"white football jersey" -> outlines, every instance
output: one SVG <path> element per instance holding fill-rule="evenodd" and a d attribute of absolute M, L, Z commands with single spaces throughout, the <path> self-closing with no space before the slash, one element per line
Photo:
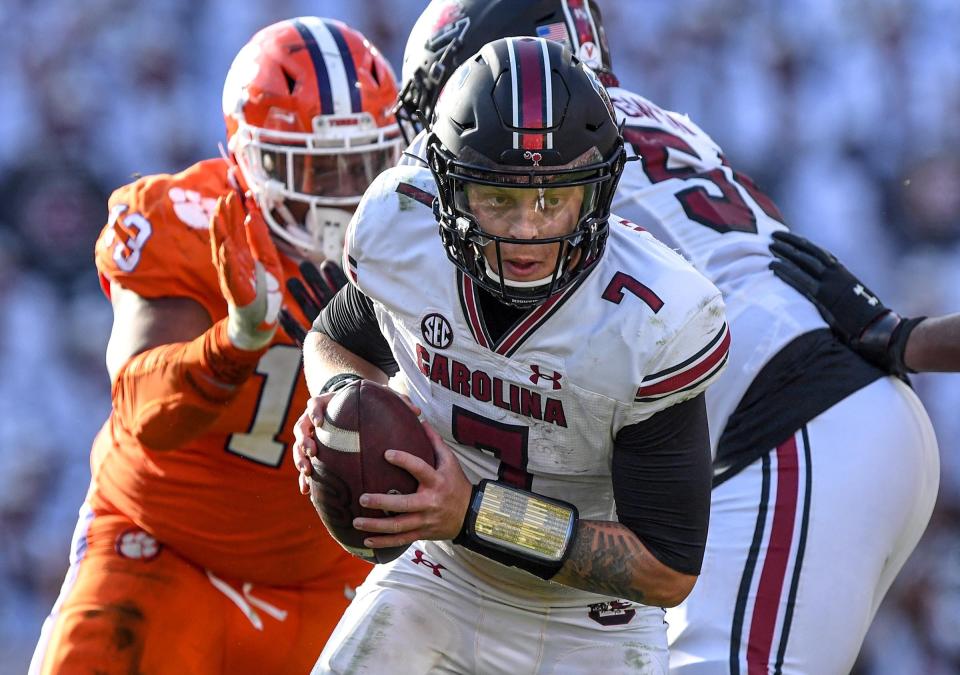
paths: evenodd
<path fill-rule="evenodd" d="M 767 267 L 773 258 L 768 249 L 773 231 L 786 229 L 774 204 L 749 179 L 728 166 L 718 145 L 686 116 L 664 110 L 637 94 L 615 87 L 607 90 L 624 126 L 625 141 L 641 159 L 627 164 L 613 202 L 613 210 L 645 228 L 683 256 L 723 292 L 732 338 L 728 367 L 707 395 L 708 414 L 713 451 L 729 418 L 758 372 L 777 352 L 798 335 L 827 326 L 811 303 L 774 275 Z"/>
<path fill-rule="evenodd" d="M 701 392 L 718 376 L 725 364 L 729 340 L 720 291 L 694 269 L 648 233 L 619 218 L 611 217 L 609 241 L 600 262 L 584 279 L 526 314 L 497 341 L 488 333 L 473 282 L 447 259 L 431 207 L 436 188 L 430 170 L 415 166 L 398 166 L 382 174 L 367 192 L 348 230 L 344 264 L 352 282 L 374 301 L 379 323 L 399 365 L 401 384 L 432 426 L 452 445 L 469 480 L 497 479 L 576 504 L 584 519 L 616 520 L 610 474 L 613 439 L 620 429 Z M 531 587 L 522 592 L 583 593 L 553 584 L 531 582 L 531 576 L 516 571 L 515 585 Z M 474 557 L 478 568 L 496 564 L 457 547 L 457 556 Z M 501 584 L 512 571 L 498 565 L 488 571 Z"/>

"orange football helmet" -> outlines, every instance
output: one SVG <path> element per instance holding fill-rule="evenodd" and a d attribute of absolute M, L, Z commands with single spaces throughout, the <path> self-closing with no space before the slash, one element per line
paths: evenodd
<path fill-rule="evenodd" d="M 223 94 L 223 111 L 227 127 L 228 147 L 270 228 L 278 237 L 306 253 L 340 260 L 346 226 L 365 189 L 380 172 L 397 163 L 404 142 L 392 110 L 397 94 L 396 75 L 377 49 L 359 32 L 336 20 L 314 17 L 301 17 L 279 22 L 260 30 L 238 53 L 226 77 Z"/>

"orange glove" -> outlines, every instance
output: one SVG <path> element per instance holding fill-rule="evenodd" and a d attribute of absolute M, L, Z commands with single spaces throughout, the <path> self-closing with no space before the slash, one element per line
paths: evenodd
<path fill-rule="evenodd" d="M 237 189 L 219 198 L 209 226 L 213 261 L 217 270 L 221 291 L 228 304 L 228 315 L 227 335 L 233 347 L 248 351 L 258 351 L 267 346 L 272 340 L 277 328 L 278 316 L 283 301 L 282 286 L 284 278 L 278 254 L 262 216 L 251 200 L 251 208 L 247 208 L 244 196 Z"/>

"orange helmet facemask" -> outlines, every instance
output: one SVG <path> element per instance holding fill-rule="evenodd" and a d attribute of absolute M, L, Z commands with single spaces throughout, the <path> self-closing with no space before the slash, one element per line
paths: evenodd
<path fill-rule="evenodd" d="M 259 31 L 238 53 L 228 73 L 223 91 L 223 110 L 227 128 L 228 146 L 267 223 L 276 236 L 306 253 L 339 260 L 346 226 L 365 189 L 379 173 L 397 163 L 404 142 L 391 110 L 397 95 L 396 75 L 377 49 L 359 32 L 338 21 L 315 17 L 301 17 L 276 23 Z"/>

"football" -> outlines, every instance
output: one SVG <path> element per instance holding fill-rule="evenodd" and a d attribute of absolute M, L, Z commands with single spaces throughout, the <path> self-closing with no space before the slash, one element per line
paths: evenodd
<path fill-rule="evenodd" d="M 321 519 L 335 540 L 348 552 L 371 563 L 384 563 L 394 560 L 406 550 L 407 546 L 373 549 L 363 546 L 363 540 L 372 534 L 352 528 L 352 520 L 356 517 L 384 517 L 392 514 L 362 507 L 358 500 L 363 493 L 381 493 L 408 494 L 416 492 L 419 482 L 407 471 L 388 462 L 382 454 L 388 449 L 399 449 L 418 456 L 432 466 L 436 465 L 433 447 L 417 417 L 400 396 L 389 388 L 367 380 L 357 380 L 339 390 L 327 404 L 322 425 L 315 431 L 318 448 L 317 455 L 312 461 L 311 500 Z"/>

